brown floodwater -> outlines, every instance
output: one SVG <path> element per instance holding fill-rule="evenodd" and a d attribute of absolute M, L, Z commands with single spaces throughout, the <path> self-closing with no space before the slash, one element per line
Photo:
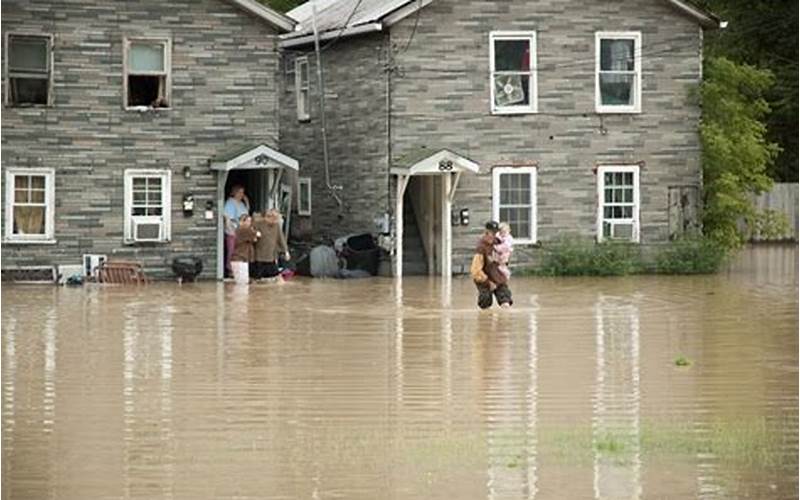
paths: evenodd
<path fill-rule="evenodd" d="M 234 286 L 214 283 L 84 287 L 2 286 L 2 498 L 7 499 L 181 498 L 384 499 L 798 498 L 798 247 L 767 246 L 745 250 L 727 272 L 704 277 L 513 278 L 514 308 L 478 311 L 469 279 L 408 278 L 341 281 L 295 279 L 283 285 Z"/>

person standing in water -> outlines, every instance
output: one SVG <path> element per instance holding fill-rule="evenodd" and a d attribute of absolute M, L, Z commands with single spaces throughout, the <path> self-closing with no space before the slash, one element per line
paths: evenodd
<path fill-rule="evenodd" d="M 290 260 L 290 256 L 285 238 L 283 233 L 280 213 L 274 209 L 269 209 L 254 221 L 254 227 L 261 235 L 255 246 L 255 269 L 253 277 L 257 279 L 274 277 L 279 274 L 278 259 L 282 254 L 286 260 Z"/>
<path fill-rule="evenodd" d="M 482 310 L 492 306 L 494 297 L 500 306 L 506 308 L 513 304 L 512 294 L 508 284 L 508 279 L 500 269 L 500 265 L 494 258 L 494 247 L 499 229 L 498 222 L 491 221 L 486 224 L 485 230 L 477 245 L 470 269 L 470 274 L 478 290 L 478 305 Z"/>
<path fill-rule="evenodd" d="M 235 249 L 236 239 L 236 232 L 239 226 L 239 222 L 242 215 L 249 215 L 249 201 L 245 193 L 244 187 L 240 184 L 236 184 L 231 187 L 229 198 L 226 201 L 223 208 L 225 253 L 225 272 L 228 276 L 232 275 L 231 260 Z"/>
<path fill-rule="evenodd" d="M 252 218 L 248 215 L 242 215 L 239 220 L 239 226 L 236 233 L 236 240 L 231 265 L 233 272 L 234 278 L 237 284 L 248 284 L 250 279 L 249 266 L 253 263 L 255 254 L 254 249 L 254 244 L 258 239 L 260 235 L 252 226 Z"/>

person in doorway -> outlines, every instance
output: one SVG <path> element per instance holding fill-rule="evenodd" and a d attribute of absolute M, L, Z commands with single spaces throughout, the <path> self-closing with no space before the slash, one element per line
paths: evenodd
<path fill-rule="evenodd" d="M 493 258 L 498 263 L 500 271 L 506 278 L 508 280 L 511 274 L 509 266 L 510 257 L 513 251 L 513 236 L 512 236 L 509 224 L 504 222 L 499 224 L 499 229 L 496 236 L 494 246 L 493 244 L 494 252 Z"/>
<path fill-rule="evenodd" d="M 471 276 L 478 290 L 478 305 L 482 310 L 492 306 L 494 297 L 500 306 L 506 308 L 513 304 L 512 295 L 508 285 L 506 276 L 501 272 L 499 263 L 493 258 L 494 252 L 494 247 L 499 229 L 498 222 L 490 221 L 486 226 L 485 230 L 477 245 L 470 269 Z"/>
<path fill-rule="evenodd" d="M 278 260 L 282 255 L 285 260 L 290 260 L 290 255 L 282 228 L 282 216 L 275 208 L 266 211 L 254 220 L 254 227 L 261 235 L 255 246 L 255 268 L 253 276 L 257 279 L 272 278 L 279 275 Z"/>
<path fill-rule="evenodd" d="M 255 254 L 254 245 L 258 239 L 259 233 L 252 226 L 252 218 L 246 214 L 240 217 L 236 235 L 235 245 L 231 262 L 234 278 L 237 284 L 245 284 L 249 283 L 250 274 L 249 271 L 250 264 L 254 262 L 255 258 Z"/>
<path fill-rule="evenodd" d="M 236 241 L 236 234 L 241 216 L 249 214 L 249 201 L 245 193 L 244 187 L 240 184 L 236 184 L 231 187 L 229 198 L 225 201 L 223 212 L 225 243 L 225 270 L 227 277 L 232 275 L 231 261 L 233 254 Z"/>

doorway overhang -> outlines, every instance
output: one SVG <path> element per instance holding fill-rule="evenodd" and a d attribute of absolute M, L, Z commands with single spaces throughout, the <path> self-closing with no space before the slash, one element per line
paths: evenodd
<path fill-rule="evenodd" d="M 286 168 L 297 171 L 299 170 L 299 165 L 298 161 L 272 148 L 263 144 L 254 146 L 250 145 L 236 148 L 219 154 L 211 159 L 209 165 L 212 170 L 227 172 L 234 169 L 253 169 Z"/>
<path fill-rule="evenodd" d="M 439 175 L 443 178 L 441 195 L 442 203 L 442 211 L 441 216 L 442 224 L 441 235 L 442 241 L 441 246 L 443 255 L 441 273 L 443 277 L 450 277 L 452 273 L 452 205 L 460 178 L 463 172 L 477 174 L 480 168 L 478 164 L 466 157 L 448 149 L 442 149 L 432 154 L 429 149 L 423 148 L 400 159 L 397 166 L 390 169 L 391 174 L 397 176 L 395 210 L 395 277 L 403 277 L 403 226 L 404 196 L 410 177 L 417 175 Z"/>
<path fill-rule="evenodd" d="M 233 170 L 268 170 L 268 199 L 273 197 L 282 181 L 282 176 L 286 170 L 299 172 L 299 161 L 263 144 L 254 145 L 250 144 L 233 148 L 219 153 L 209 160 L 210 169 L 217 172 L 217 264 L 216 274 L 218 280 L 222 280 L 224 276 L 223 219 L 223 209 L 226 195 L 225 188 L 229 172 Z M 287 219 L 287 239 L 288 235 L 289 222 Z M 290 217 L 291 213 L 287 213 L 285 217 Z"/>

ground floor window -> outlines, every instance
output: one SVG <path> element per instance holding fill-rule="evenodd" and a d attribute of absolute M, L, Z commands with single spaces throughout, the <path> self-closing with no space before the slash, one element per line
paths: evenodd
<path fill-rule="evenodd" d="M 132 170 L 126 170 L 124 179 L 125 187 L 125 240 L 130 243 L 139 242 L 162 242 L 170 240 L 171 174 L 169 170 Z"/>
<path fill-rule="evenodd" d="M 307 177 L 300 177 L 298 183 L 298 215 L 308 216 L 311 215 L 311 178 Z"/>
<path fill-rule="evenodd" d="M 519 243 L 533 243 L 537 241 L 536 230 L 536 167 L 494 167 L 493 172 L 493 220 L 509 223 L 514 240 Z"/>
<path fill-rule="evenodd" d="M 6 212 L 5 237 L 7 241 L 24 242 L 38 242 L 52 240 L 54 236 L 54 169 L 37 169 L 10 168 L 5 170 L 6 199 Z"/>
<path fill-rule="evenodd" d="M 597 168 L 598 188 L 598 226 L 597 230 L 598 241 L 611 240 L 618 240 L 639 242 L 639 166 L 601 166 Z"/>

